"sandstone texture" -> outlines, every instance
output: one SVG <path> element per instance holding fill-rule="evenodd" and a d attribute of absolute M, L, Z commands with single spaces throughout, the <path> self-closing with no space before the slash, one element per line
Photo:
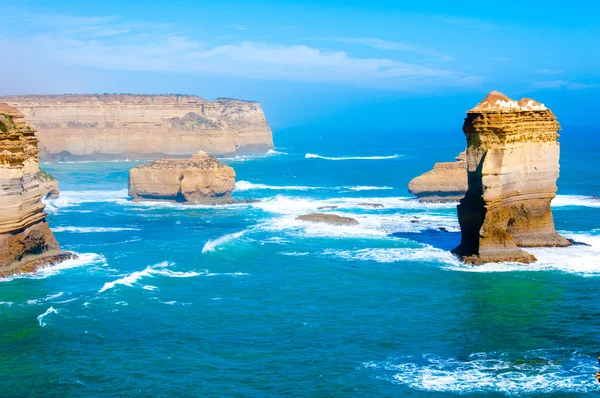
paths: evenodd
<path fill-rule="evenodd" d="M 40 185 L 41 190 L 43 199 L 54 199 L 58 198 L 60 193 L 57 179 L 52 176 L 46 172 L 41 169 L 37 176 L 38 181 Z"/>
<path fill-rule="evenodd" d="M 303 221 L 318 223 L 324 223 L 337 226 L 348 225 L 359 225 L 358 221 L 354 218 L 341 216 L 333 214 L 319 213 L 311 213 L 313 214 L 302 215 L 296 218 L 296 220 Z"/>
<path fill-rule="evenodd" d="M 197 204 L 214 204 L 233 203 L 236 201 L 230 195 L 235 186 L 235 172 L 233 168 L 220 162 L 215 158 L 203 152 L 200 152 L 188 159 L 159 159 L 131 169 L 129 175 L 129 195 L 133 198 L 139 200 L 163 200 Z"/>
<path fill-rule="evenodd" d="M 409 192 L 417 197 L 422 202 L 447 202 L 458 201 L 463 198 L 467 190 L 468 185 L 467 176 L 467 169 L 466 152 L 462 152 L 456 158 L 456 162 L 443 162 L 435 163 L 433 170 L 427 172 L 417 177 L 410 181 L 408 186 Z"/>
<path fill-rule="evenodd" d="M 556 182 L 559 175 L 559 124 L 554 114 L 539 102 L 525 98 L 517 102 L 498 92 L 491 92 L 482 102 L 468 112 L 463 128 L 467 141 L 468 191 L 458 206 L 458 214 L 462 237 L 461 244 L 453 251 L 467 262 L 478 264 L 488 262 L 513 261 L 527 263 L 535 261 L 534 257 L 520 247 L 545 247 L 568 246 L 572 243 L 558 234 L 555 229 L 550 204 L 557 190 Z"/>
<path fill-rule="evenodd" d="M 71 257 L 69 253 L 62 252 L 47 224 L 39 178 L 40 171 L 37 156 L 38 151 L 35 130 L 26 124 L 21 112 L 5 104 L 0 104 L 0 276 L 23 272 L 30 272 L 42 266 L 59 262 Z"/>
<path fill-rule="evenodd" d="M 61 95 L 0 97 L 0 101 L 19 109 L 38 131 L 40 158 L 45 161 L 153 159 L 168 157 L 188 157 L 201 150 L 216 156 L 230 156 L 242 153 L 264 153 L 273 148 L 272 133 L 259 103 L 229 99 L 218 99 L 211 102 L 195 96 L 171 95 L 128 95 L 106 94 L 102 95 Z"/>

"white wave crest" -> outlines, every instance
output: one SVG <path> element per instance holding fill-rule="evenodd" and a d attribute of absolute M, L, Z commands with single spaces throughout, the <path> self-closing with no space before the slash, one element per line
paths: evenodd
<path fill-rule="evenodd" d="M 572 195 L 557 195 L 551 202 L 553 208 L 568 207 L 572 206 L 583 207 L 589 207 L 600 208 L 600 198 L 590 196 Z"/>
<path fill-rule="evenodd" d="M 195 277 L 203 274 L 196 272 L 186 272 L 172 271 L 165 268 L 174 265 L 165 261 L 148 267 L 141 271 L 137 271 L 126 275 L 119 279 L 110 282 L 106 282 L 99 291 L 100 293 L 113 288 L 118 285 L 123 285 L 131 287 L 144 277 L 164 276 L 169 277 L 182 278 Z M 153 290 L 157 288 L 153 286 L 145 285 L 141 286 L 147 290 Z"/>
<path fill-rule="evenodd" d="M 525 248 L 526 251 L 534 255 L 538 260 L 531 264 L 514 263 L 510 262 L 496 263 L 491 263 L 475 266 L 460 264 L 446 268 L 453 271 L 476 272 L 484 272 L 545 271 L 555 271 L 579 275 L 586 277 L 596 277 L 600 276 L 600 242 L 600 236 L 569 233 L 561 232 L 566 237 L 586 244 L 590 246 L 580 245 L 574 245 L 569 247 L 547 248 Z"/>
<path fill-rule="evenodd" d="M 280 151 L 274 150 L 275 149 L 270 149 L 267 151 L 267 155 L 288 155 L 288 153 Z"/>
<path fill-rule="evenodd" d="M 425 355 L 422 360 L 416 361 L 409 357 L 405 363 L 398 360 L 384 362 L 367 362 L 362 365 L 367 369 L 386 374 L 383 378 L 394 383 L 404 385 L 416 390 L 435 392 L 448 392 L 461 394 L 474 393 L 499 393 L 514 396 L 536 393 L 557 393 L 598 391 L 597 383 L 593 378 L 597 364 L 594 358 L 574 352 L 568 353 L 539 350 L 525 353 L 524 358 L 510 360 L 506 354 L 490 353 L 473 353 L 465 360 Z"/>
<path fill-rule="evenodd" d="M 355 156 L 333 157 L 329 157 L 323 156 L 316 154 L 307 153 L 305 156 L 306 159 L 320 159 L 336 161 L 353 160 L 382 160 L 395 159 L 401 156 L 396 154 L 387 156 Z"/>
<path fill-rule="evenodd" d="M 214 252 L 217 247 L 239 238 L 244 235 L 248 231 L 244 230 L 239 232 L 228 234 L 212 240 L 207 241 L 203 247 L 202 253 L 210 252 Z"/>
<path fill-rule="evenodd" d="M 46 208 L 48 212 L 55 212 L 62 208 L 77 206 L 83 203 L 100 203 L 104 202 L 113 203 L 121 203 L 126 201 L 128 197 L 128 192 L 126 188 L 122 190 L 112 191 L 97 191 L 93 190 L 75 191 L 61 191 L 59 198 L 45 200 Z"/>
<path fill-rule="evenodd" d="M 81 227 L 67 226 L 65 227 L 54 227 L 50 229 L 54 232 L 61 232 L 84 233 L 94 233 L 111 232 L 132 231 L 140 231 L 136 228 L 130 228 L 108 227 Z"/>
<path fill-rule="evenodd" d="M 338 209 L 356 209 L 369 210 L 369 207 L 364 206 L 365 203 L 372 203 L 382 205 L 384 209 L 417 209 L 421 210 L 432 209 L 452 209 L 456 208 L 456 203 L 422 203 L 414 198 L 408 197 L 346 197 L 327 199 L 322 200 L 296 196 L 277 195 L 249 205 L 272 213 L 285 214 L 294 214 L 298 215 L 308 212 L 314 212 L 319 210 L 319 207 L 327 207 L 334 206 Z"/>
<path fill-rule="evenodd" d="M 235 190 L 238 191 L 256 190 L 260 189 L 265 190 L 309 190 L 320 189 L 320 187 L 300 186 L 277 186 L 262 184 L 257 184 L 242 180 L 235 183 Z"/>
<path fill-rule="evenodd" d="M 45 327 L 46 325 L 46 323 L 42 321 L 45 317 L 52 313 L 58 313 L 58 310 L 54 309 L 51 305 L 43 314 L 40 314 L 37 318 L 38 322 L 41 327 Z"/>
<path fill-rule="evenodd" d="M 345 186 L 344 188 L 349 190 L 356 191 L 362 191 L 381 190 L 390 190 L 394 189 L 393 187 L 385 186 Z"/>
<path fill-rule="evenodd" d="M 460 264 L 457 258 L 449 252 L 429 246 L 422 248 L 374 248 L 355 250 L 328 250 L 324 251 L 324 255 L 333 256 L 347 260 L 374 261 L 380 263 L 392 263 L 405 261 L 428 262 L 451 264 L 459 265 Z"/>
<path fill-rule="evenodd" d="M 38 269 L 36 272 L 31 273 L 27 273 L 0 278 L 0 282 L 9 282 L 16 279 L 26 278 L 27 279 L 43 279 L 58 274 L 62 271 L 68 269 L 92 265 L 105 267 L 107 264 L 106 259 L 104 256 L 94 253 L 74 253 L 77 258 L 68 259 L 58 264 Z"/>
<path fill-rule="evenodd" d="M 345 186 L 341 187 L 337 186 L 327 187 L 291 185 L 284 186 L 261 184 L 242 180 L 235 183 L 235 191 L 262 190 L 286 190 L 297 191 L 320 190 L 341 190 L 360 191 L 383 190 L 391 190 L 395 188 L 387 186 Z"/>

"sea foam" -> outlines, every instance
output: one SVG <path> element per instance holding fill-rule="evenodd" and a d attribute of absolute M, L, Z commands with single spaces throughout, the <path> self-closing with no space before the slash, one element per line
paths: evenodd
<path fill-rule="evenodd" d="M 15 279 L 19 279 L 23 278 L 28 279 L 43 279 L 51 276 L 56 275 L 65 270 L 85 266 L 98 266 L 105 267 L 107 264 L 106 259 L 104 256 L 94 253 L 74 253 L 77 258 L 69 259 L 57 264 L 41 268 L 32 273 L 25 273 L 2 278 L 0 278 L 0 282 L 9 282 Z"/>
<path fill-rule="evenodd" d="M 51 305 L 43 314 L 40 314 L 37 318 L 38 322 L 41 327 L 45 327 L 46 325 L 47 324 L 43 321 L 46 316 L 53 313 L 58 313 L 58 310 L 54 309 Z"/>
<path fill-rule="evenodd" d="M 187 272 L 173 271 L 166 268 L 174 264 L 165 261 L 160 263 L 149 266 L 143 270 L 134 272 L 126 275 L 116 280 L 110 282 L 106 282 L 98 292 L 101 293 L 117 286 L 118 285 L 132 286 L 145 277 L 166 276 L 166 277 L 181 278 L 195 277 L 201 275 L 206 275 L 206 271 L 202 273 L 196 272 Z M 157 287 L 149 285 L 143 285 L 142 287 L 147 290 L 153 290 Z"/>
<path fill-rule="evenodd" d="M 526 352 L 522 358 L 511 359 L 505 353 L 474 353 L 464 359 L 444 358 L 432 355 L 425 355 L 417 360 L 411 356 L 383 362 L 369 362 L 362 364 L 366 370 L 376 372 L 379 378 L 386 379 L 393 383 L 404 385 L 416 390 L 432 392 L 442 392 L 462 394 L 477 393 L 499 393 L 512 396 L 519 396 L 535 393 L 552 394 L 574 392 L 584 393 L 597 390 L 597 383 L 592 376 L 596 373 L 597 361 L 590 356 L 558 349 L 559 350 L 539 350 Z"/>
<path fill-rule="evenodd" d="M 210 252 L 214 252 L 217 247 L 239 238 L 244 235 L 248 231 L 244 230 L 239 232 L 227 234 L 218 238 L 207 241 L 203 247 L 202 253 Z"/>

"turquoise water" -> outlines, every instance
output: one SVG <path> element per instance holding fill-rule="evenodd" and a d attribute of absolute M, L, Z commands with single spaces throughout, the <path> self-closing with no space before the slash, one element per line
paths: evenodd
<path fill-rule="evenodd" d="M 459 232 L 454 205 L 423 205 L 410 198 L 405 188 L 410 178 L 429 169 L 435 161 L 452 159 L 465 143 L 460 134 L 310 132 L 289 130 L 275 133 L 278 154 L 229 160 L 239 176 L 235 197 L 261 199 L 259 203 L 218 207 L 188 206 L 164 203 L 132 203 L 127 196 L 127 170 L 138 163 L 81 163 L 42 165 L 60 180 L 61 198 L 47 204 L 50 224 L 63 248 L 79 253 L 80 258 L 29 276 L 0 280 L 0 396 L 409 396 L 504 395 L 582 396 L 599 392 L 593 373 L 600 370 L 596 356 L 600 348 L 600 201 L 589 196 L 600 194 L 600 172 L 593 166 L 600 155 L 597 134 L 565 131 L 559 196 L 554 203 L 556 226 L 568 236 L 592 246 L 531 250 L 540 260 L 529 268 L 513 264 L 500 264 L 471 268 L 459 264 L 446 250 L 458 244 Z M 294 219 L 323 205 L 337 205 L 336 213 L 356 216 L 359 227 L 310 226 Z M 362 202 L 383 203 L 383 210 L 360 207 Z"/>

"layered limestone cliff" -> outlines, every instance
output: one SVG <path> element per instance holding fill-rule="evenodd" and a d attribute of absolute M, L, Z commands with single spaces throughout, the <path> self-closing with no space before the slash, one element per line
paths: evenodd
<path fill-rule="evenodd" d="M 47 224 L 38 175 L 40 171 L 37 156 L 38 151 L 35 131 L 25 123 L 21 112 L 5 104 L 0 104 L 0 276 L 23 272 L 29 272 L 45 265 L 59 262 L 71 257 L 69 253 L 62 252 Z"/>
<path fill-rule="evenodd" d="M 129 195 L 133 198 L 139 200 L 164 200 L 198 204 L 216 204 L 231 203 L 236 202 L 230 195 L 235 186 L 235 173 L 234 169 L 220 162 L 215 158 L 203 152 L 199 152 L 189 159 L 159 159 L 131 169 L 129 175 Z"/>
<path fill-rule="evenodd" d="M 210 102 L 195 96 L 165 95 L 107 95 L 61 95 L 0 97 L 0 101 L 19 109 L 38 131 L 40 158 L 45 161 L 152 159 L 167 157 L 188 157 L 200 150 L 216 156 L 229 156 L 242 153 L 264 153 L 273 148 L 272 133 L 259 103 L 229 99 L 220 99 Z"/>
<path fill-rule="evenodd" d="M 456 158 L 456 162 L 440 162 L 435 164 L 433 169 L 417 177 L 410 181 L 408 186 L 409 192 L 417 197 L 422 202 L 446 202 L 457 201 L 463 198 L 467 190 L 468 185 L 467 178 L 467 169 L 466 152 L 462 152 Z"/>
<path fill-rule="evenodd" d="M 468 191 L 458 207 L 458 214 L 462 237 L 461 242 L 454 252 L 470 263 L 513 261 L 528 263 L 535 261 L 534 257 L 519 247 L 531 247 L 570 246 L 571 242 L 559 235 L 555 229 L 550 204 L 557 190 L 556 182 L 559 175 L 559 124 L 552 112 L 539 102 L 525 98 L 517 102 L 498 92 L 491 92 L 481 103 L 469 111 L 463 127 L 467 140 Z"/>

